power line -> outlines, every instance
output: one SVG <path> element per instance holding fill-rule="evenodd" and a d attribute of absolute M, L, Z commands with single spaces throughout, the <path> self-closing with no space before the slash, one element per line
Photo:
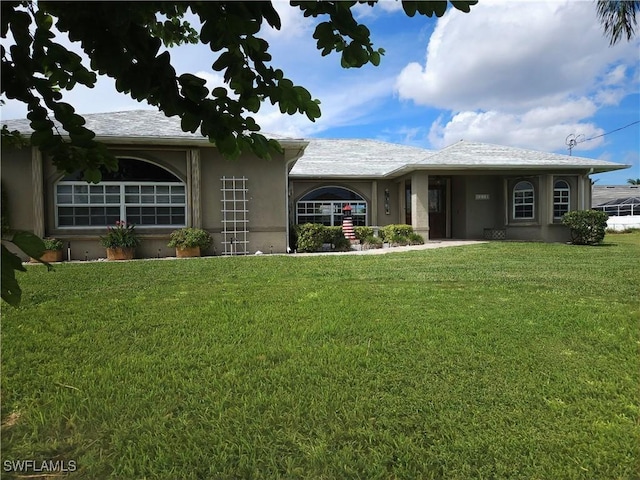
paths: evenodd
<path fill-rule="evenodd" d="M 640 123 L 640 120 L 639 120 L 629 124 L 606 133 L 589 138 L 583 140 L 578 143 L 580 143 L 592 140 L 597 138 L 602 137 L 607 135 L 624 129 L 636 124 Z"/>
<path fill-rule="evenodd" d="M 613 130 L 593 137 L 583 139 L 584 135 L 580 134 L 579 135 L 573 134 L 568 135 L 565 142 L 568 147 L 571 156 L 572 150 L 576 145 L 605 136 L 610 134 L 624 129 L 634 125 L 640 123 L 640 120 L 638 120 L 622 127 Z"/>

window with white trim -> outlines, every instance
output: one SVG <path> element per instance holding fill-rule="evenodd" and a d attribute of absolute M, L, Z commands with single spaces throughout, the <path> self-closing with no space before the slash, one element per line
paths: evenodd
<path fill-rule="evenodd" d="M 514 186 L 513 193 L 513 219 L 533 219 L 535 212 L 534 203 L 535 205 L 535 191 L 532 183 L 527 181 L 520 181 Z"/>
<path fill-rule="evenodd" d="M 553 205 L 554 219 L 559 219 L 570 210 L 570 188 L 569 183 L 563 180 L 559 180 L 554 182 L 554 194 Z"/>
<path fill-rule="evenodd" d="M 352 209 L 352 220 L 354 226 L 363 226 L 367 225 L 367 203 L 365 199 L 357 193 L 343 187 L 330 186 L 316 189 L 306 194 L 297 202 L 296 209 L 296 221 L 298 224 L 311 223 L 317 223 L 329 226 L 341 226 L 343 217 L 342 212 L 343 207 L 348 204 Z"/>
<path fill-rule="evenodd" d="M 172 173 L 154 164 L 139 159 L 119 159 L 120 167 L 117 172 L 103 172 L 103 181 L 98 184 L 88 184 L 84 181 L 80 181 L 77 173 L 66 176 L 55 185 L 56 226 L 60 228 L 87 227 L 98 227 L 112 225 L 119 220 L 124 220 L 128 223 L 143 226 L 157 226 L 178 227 L 186 225 L 186 185 Z"/>

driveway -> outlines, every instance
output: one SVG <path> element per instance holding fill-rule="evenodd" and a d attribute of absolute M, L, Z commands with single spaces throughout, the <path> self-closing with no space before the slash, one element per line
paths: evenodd
<path fill-rule="evenodd" d="M 450 247 L 462 246 L 489 243 L 486 241 L 464 240 L 436 240 L 432 241 L 428 241 L 422 245 L 400 246 L 396 247 L 361 250 L 354 250 L 346 252 L 326 252 L 304 253 L 297 253 L 293 255 L 297 256 L 322 255 L 370 255 L 383 254 L 421 250 Z"/>

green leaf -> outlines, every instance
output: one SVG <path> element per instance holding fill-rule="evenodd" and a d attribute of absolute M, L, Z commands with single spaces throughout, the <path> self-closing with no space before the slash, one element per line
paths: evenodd
<path fill-rule="evenodd" d="M 402 1 L 402 6 L 407 16 L 412 17 L 414 16 L 417 10 L 417 2 L 415 1 Z"/>
<path fill-rule="evenodd" d="M 372 52 L 370 57 L 371 63 L 375 66 L 379 66 L 380 62 L 380 55 L 378 52 L 374 51 L 375 52 Z"/>
<path fill-rule="evenodd" d="M 15 275 L 15 271 L 26 271 L 19 257 L 11 252 L 2 243 L 1 248 L 1 296 L 4 301 L 15 307 L 19 306 L 21 299 L 21 289 Z"/>
<path fill-rule="evenodd" d="M 321 111 L 319 105 L 320 102 L 317 100 L 312 100 L 305 105 L 306 114 L 309 119 L 313 122 L 321 116 Z"/>
<path fill-rule="evenodd" d="M 45 250 L 44 242 L 41 238 L 30 232 L 24 231 L 16 231 L 13 237 L 10 241 L 26 254 L 33 258 L 37 259 L 41 257 Z"/>
<path fill-rule="evenodd" d="M 44 144 L 48 141 L 50 142 L 54 136 L 53 132 L 50 130 L 35 130 L 31 135 L 31 144 L 35 146 L 40 146 Z"/>
<path fill-rule="evenodd" d="M 246 109 L 254 113 L 258 112 L 258 111 L 260 107 L 260 98 L 256 95 L 246 98 Z"/>
<path fill-rule="evenodd" d="M 463 11 L 461 12 L 469 13 L 472 5 L 476 5 L 478 2 L 478 0 L 462 0 L 464 1 L 456 0 L 450 0 L 452 5 L 458 10 Z"/>
<path fill-rule="evenodd" d="M 181 127 L 183 131 L 187 131 L 195 133 L 199 127 L 201 122 L 197 116 L 193 115 L 188 112 L 185 112 L 181 119 Z"/>
<path fill-rule="evenodd" d="M 214 97 L 221 98 L 226 98 L 228 95 L 227 89 L 223 87 L 217 87 L 212 90 L 212 94 Z"/>
<path fill-rule="evenodd" d="M 83 179 L 89 183 L 93 183 L 96 184 L 100 182 L 102 178 L 102 177 L 101 173 L 99 169 L 95 169 L 87 168 L 83 173 Z"/>

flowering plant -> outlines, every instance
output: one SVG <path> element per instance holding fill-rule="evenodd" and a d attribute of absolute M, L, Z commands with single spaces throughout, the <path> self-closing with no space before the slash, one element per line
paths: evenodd
<path fill-rule="evenodd" d="M 115 223 L 115 227 L 107 226 L 107 235 L 100 238 L 102 246 L 106 248 L 132 248 L 138 246 L 140 242 L 135 231 L 135 226 L 132 224 L 128 224 L 124 221 L 120 220 Z"/>
<path fill-rule="evenodd" d="M 56 238 L 48 237 L 44 237 L 43 240 L 45 250 L 62 250 L 63 246 L 63 242 L 60 240 Z"/>

